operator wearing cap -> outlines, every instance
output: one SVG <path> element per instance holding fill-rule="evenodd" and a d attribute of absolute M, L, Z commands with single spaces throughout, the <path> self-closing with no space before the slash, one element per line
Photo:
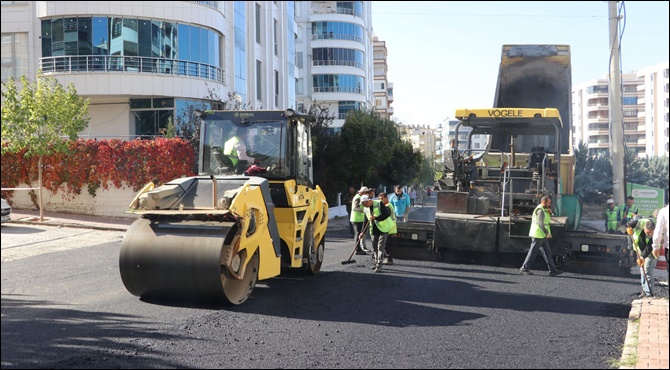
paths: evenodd
<path fill-rule="evenodd" d="M 605 219 L 606 221 L 606 225 L 605 229 L 607 233 L 612 234 L 617 234 L 621 233 L 617 230 L 618 226 L 618 222 L 617 218 L 619 210 L 619 206 L 616 206 L 614 200 L 611 198 L 607 200 L 607 204 L 608 208 L 604 212 Z"/>

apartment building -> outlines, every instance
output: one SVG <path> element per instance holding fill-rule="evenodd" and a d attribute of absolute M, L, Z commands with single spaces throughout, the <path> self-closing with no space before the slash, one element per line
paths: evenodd
<path fill-rule="evenodd" d="M 649 156 L 668 156 L 669 150 L 669 62 L 642 69 L 637 72 L 638 78 L 643 79 L 642 83 L 638 86 L 638 90 L 642 93 L 642 97 L 637 102 L 644 108 L 637 113 L 639 118 L 644 121 L 646 141 L 645 153 Z"/>
<path fill-rule="evenodd" d="M 390 106 L 393 101 L 393 84 L 388 82 L 388 65 L 387 60 L 388 52 L 385 41 L 379 40 L 378 36 L 373 36 L 373 43 L 374 75 L 374 111 L 382 117 L 388 119 L 390 119 L 393 114 L 393 108 Z"/>
<path fill-rule="evenodd" d="M 296 44 L 296 62 L 298 69 L 296 85 L 297 104 L 298 110 L 304 110 L 316 103 L 322 106 L 326 106 L 335 117 L 332 127 L 336 132 L 343 126 L 346 115 L 350 110 L 371 109 L 374 99 L 373 34 L 371 16 L 371 2 L 367 1 L 295 1 L 298 28 Z"/>
<path fill-rule="evenodd" d="M 329 105 L 331 113 L 337 113 L 336 126 L 342 127 L 347 110 L 372 107 L 374 92 L 373 52 L 370 2 L 252 1 L 180 1 L 164 2 L 142 1 L 127 2 L 121 1 L 2 1 L 2 81 L 24 75 L 30 79 L 41 69 L 45 75 L 56 77 L 63 86 L 74 84 L 78 94 L 91 99 L 89 128 L 81 136 L 130 139 L 139 136 L 159 135 L 171 121 L 178 125 L 193 121 L 193 109 L 206 109 L 229 108 L 268 109 L 305 108 L 314 103 Z"/>
<path fill-rule="evenodd" d="M 468 142 L 470 135 L 471 128 L 462 126 L 458 129 L 458 138 L 456 138 L 456 127 L 460 121 L 456 119 L 447 118 L 437 125 L 436 132 L 436 141 L 435 156 L 437 160 L 442 161 L 443 156 L 448 153 L 450 153 L 451 143 L 452 140 L 457 139 L 458 147 L 460 152 L 468 150 Z M 472 135 L 470 149 L 472 152 L 476 152 L 485 148 L 487 144 L 488 135 Z"/>
<path fill-rule="evenodd" d="M 624 128 L 624 140 L 626 147 L 633 149 L 640 156 L 668 156 L 668 62 L 663 64 L 643 69 L 635 73 L 622 73 L 622 117 Z M 608 155 L 610 143 L 609 83 L 607 77 L 603 78 L 586 82 L 574 87 L 572 100 L 573 108 L 573 141 L 575 146 L 581 143 L 586 143 L 591 154 Z"/>
<path fill-rule="evenodd" d="M 432 161 L 435 157 L 437 141 L 436 130 L 428 125 L 398 125 L 398 130 L 402 140 L 411 143 L 414 149 L 420 151 L 424 158 L 426 158 Z"/>

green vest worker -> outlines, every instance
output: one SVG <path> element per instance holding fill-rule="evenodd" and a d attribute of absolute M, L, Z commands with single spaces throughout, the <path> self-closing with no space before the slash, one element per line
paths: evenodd
<path fill-rule="evenodd" d="M 547 194 L 541 198 L 540 203 L 533 211 L 532 220 L 529 234 L 532 238 L 531 244 L 525 260 L 519 272 L 524 275 L 533 275 L 529 268 L 535 260 L 538 250 L 541 253 L 549 269 L 550 276 L 557 276 L 564 272 L 557 269 L 551 251 L 549 241 L 552 237 L 550 228 L 551 212 L 551 199 Z"/>
<path fill-rule="evenodd" d="M 361 204 L 364 208 L 365 214 L 371 225 L 372 242 L 374 253 L 374 266 L 375 272 L 381 272 L 385 250 L 386 240 L 393 225 L 390 209 L 384 205 L 380 200 L 371 200 L 368 195 L 363 195 L 361 198 Z"/>
<path fill-rule="evenodd" d="M 361 204 L 361 196 L 369 194 L 370 189 L 364 186 L 363 186 L 354 197 L 352 201 L 352 206 L 351 210 L 350 221 L 354 226 L 356 233 L 354 237 L 354 241 L 357 245 L 356 250 L 357 255 L 367 255 L 369 251 L 366 246 L 366 236 L 364 230 L 367 225 L 366 218 L 364 212 L 364 208 Z"/>
<path fill-rule="evenodd" d="M 619 207 L 615 205 L 615 201 L 611 198 L 607 200 L 607 204 L 608 208 L 604 212 L 606 223 L 606 232 L 612 234 L 619 233 L 618 228 L 618 219 Z"/>
<path fill-rule="evenodd" d="M 223 154 L 227 156 L 232 162 L 233 166 L 237 166 L 240 160 L 244 160 L 248 163 L 254 163 L 254 158 L 248 156 L 246 146 L 243 140 L 239 136 L 235 135 L 229 139 L 225 142 L 223 150 Z M 243 136 L 247 136 L 244 133 Z"/>

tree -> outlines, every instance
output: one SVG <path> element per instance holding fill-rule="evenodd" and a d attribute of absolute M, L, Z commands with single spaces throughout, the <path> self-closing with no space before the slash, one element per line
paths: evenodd
<path fill-rule="evenodd" d="M 340 134 L 332 132 L 331 128 L 335 115 L 331 114 L 327 105 L 319 104 L 313 102 L 305 112 L 315 117 L 315 121 L 311 129 L 313 157 L 313 177 L 314 183 L 320 186 L 331 204 L 337 197 L 337 193 L 342 191 L 346 184 L 343 179 L 342 174 L 346 173 L 346 167 L 344 167 L 339 159 L 340 150 L 339 152 Z"/>
<path fill-rule="evenodd" d="M 80 98 L 72 82 L 66 89 L 53 77 L 44 76 L 39 70 L 34 81 L 28 81 L 25 76 L 20 76 L 21 86 L 20 88 L 12 77 L 6 83 L 2 83 L 2 153 L 15 153 L 25 148 L 25 157 L 39 156 L 38 169 L 40 220 L 43 221 L 42 197 L 42 156 L 58 153 L 67 153 L 69 141 L 76 140 L 80 132 L 87 128 L 90 118 L 88 114 L 89 99 Z"/>
<path fill-rule="evenodd" d="M 415 153 L 410 144 L 402 141 L 398 132 L 395 122 L 382 118 L 372 111 L 359 110 L 350 112 L 347 116 L 341 132 L 340 155 L 341 160 L 347 171 L 343 176 L 349 183 L 358 187 L 362 184 L 369 186 L 374 186 L 383 183 L 390 185 L 410 182 L 417 175 L 421 160 L 420 152 Z"/>
<path fill-rule="evenodd" d="M 607 198 L 611 197 L 613 191 L 612 168 L 610 158 L 606 156 L 597 156 L 589 154 L 588 143 L 581 142 L 575 152 L 575 175 L 574 192 L 583 201 L 590 204 L 601 204 L 605 202 Z"/>

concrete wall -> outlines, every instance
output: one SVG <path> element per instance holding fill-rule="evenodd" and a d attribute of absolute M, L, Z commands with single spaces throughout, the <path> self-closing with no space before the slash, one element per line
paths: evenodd
<path fill-rule="evenodd" d="M 77 195 L 72 195 L 60 189 L 55 193 L 45 189 L 42 190 L 43 202 L 43 210 L 50 211 L 92 215 L 99 216 L 130 217 L 125 212 L 137 193 L 132 188 L 128 187 L 124 183 L 122 188 L 117 188 L 110 181 L 108 190 L 101 188 L 97 189 L 95 198 L 88 193 L 87 188 L 83 188 L 81 194 Z M 29 191 L 25 190 L 15 190 L 11 199 L 12 207 L 19 209 L 38 209 L 31 200 Z M 329 219 L 336 217 L 347 217 L 346 209 L 344 205 L 329 208 Z M 28 185 L 26 184 L 21 184 L 16 188 L 24 188 L 37 187 L 37 184 Z M 39 191 L 35 190 L 36 195 Z"/>
<path fill-rule="evenodd" d="M 136 191 L 131 188 L 124 185 L 122 188 L 116 188 L 114 184 L 110 183 L 108 191 L 102 188 L 97 189 L 95 197 L 91 196 L 84 187 L 81 194 L 77 195 L 72 195 L 60 189 L 55 193 L 45 189 L 42 190 L 43 202 L 43 209 L 46 211 L 51 211 L 93 215 L 101 216 L 128 217 L 129 215 L 125 213 L 130 203 L 136 195 Z M 29 191 L 25 190 L 15 190 L 11 199 L 12 203 L 12 207 L 19 209 L 39 209 L 31 200 Z M 37 184 L 20 184 L 17 188 L 24 188 L 37 187 Z M 39 190 L 35 190 L 36 195 Z"/>

